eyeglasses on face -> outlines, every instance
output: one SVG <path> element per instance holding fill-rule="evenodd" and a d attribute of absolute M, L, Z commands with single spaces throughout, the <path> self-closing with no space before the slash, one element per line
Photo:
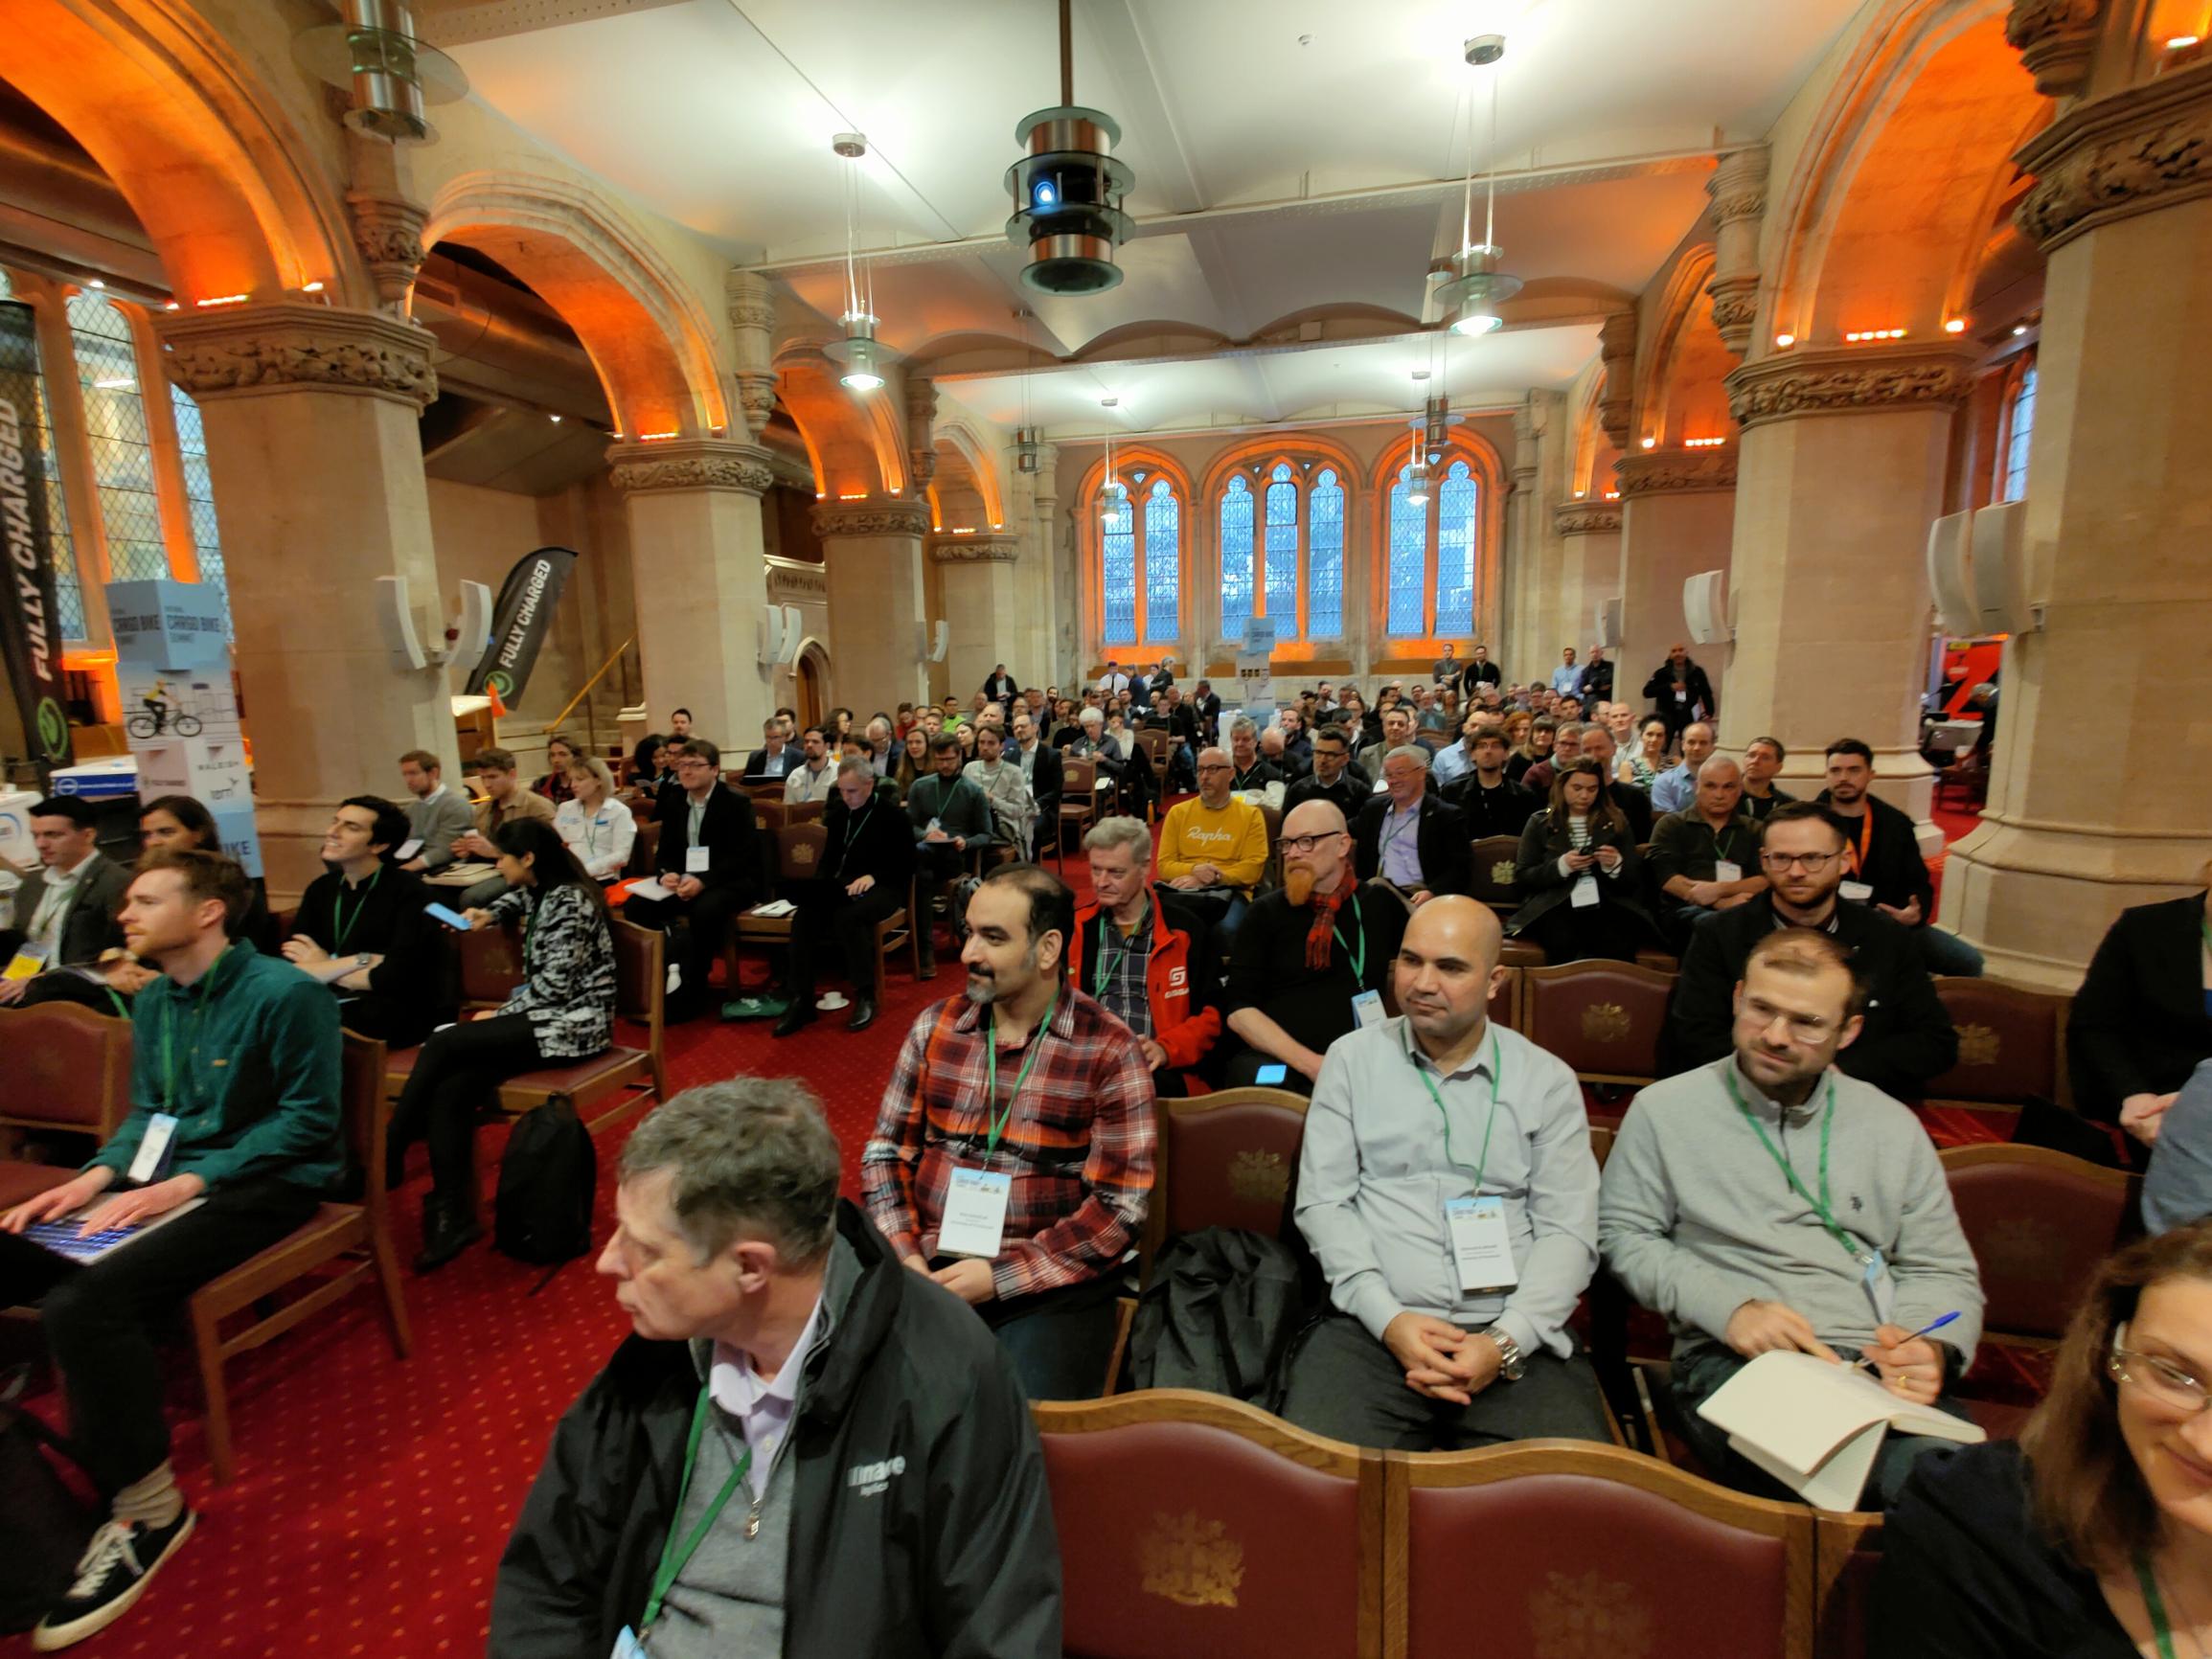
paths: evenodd
<path fill-rule="evenodd" d="M 2124 1385 L 2136 1389 L 2146 1399 L 2169 1411 L 2186 1415 L 2201 1413 L 2212 1400 L 2212 1391 L 2173 1361 L 2127 1348 L 2128 1325 L 2124 1321 L 2116 1328 L 2106 1366 L 2110 1375 Z"/>
<path fill-rule="evenodd" d="M 1810 873 L 1817 873 L 1844 854 L 1838 852 L 1791 854 L 1773 852 L 1762 852 L 1760 861 L 1767 869 L 1779 872 L 1801 870 Z"/>
<path fill-rule="evenodd" d="M 1311 854 L 1322 844 L 1348 834 L 1348 831 L 1334 831 L 1283 838 L 1278 843 L 1279 850 L 1287 853 L 1294 852 L 1302 856 Z"/>

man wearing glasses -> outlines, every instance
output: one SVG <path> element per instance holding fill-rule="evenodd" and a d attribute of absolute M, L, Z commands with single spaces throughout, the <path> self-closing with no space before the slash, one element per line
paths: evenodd
<path fill-rule="evenodd" d="M 1937 996 L 1914 931 L 1863 905 L 1840 903 L 1837 893 L 1846 872 L 1843 834 L 1816 804 L 1798 802 L 1777 807 L 1763 827 L 1759 862 L 1769 891 L 1696 925 L 1674 989 L 1660 1045 L 1661 1073 L 1669 1076 L 1716 1059 L 1729 1052 L 1733 997 L 1754 944 L 1770 932 L 1791 925 L 1818 929 L 1852 950 L 1855 975 L 1866 993 L 1863 1030 L 1836 1060 L 1842 1072 L 1901 1099 L 1919 1098 L 1927 1081 L 1956 1063 L 1958 1035 Z"/>
<path fill-rule="evenodd" d="M 678 747 L 674 764 L 679 790 L 664 792 L 655 814 L 662 830 L 656 857 L 657 885 L 668 897 L 654 904 L 627 903 L 626 918 L 645 925 L 671 927 L 679 920 L 688 924 L 677 961 L 681 970 L 676 989 L 668 998 L 665 1017 L 673 1022 L 696 1017 L 709 1004 L 709 977 L 736 914 L 753 900 L 761 873 L 754 814 L 750 799 L 720 783 L 718 746 L 696 736 Z"/>

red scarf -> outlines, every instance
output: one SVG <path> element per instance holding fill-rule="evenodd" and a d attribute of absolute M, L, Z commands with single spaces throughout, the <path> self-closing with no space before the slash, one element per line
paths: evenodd
<path fill-rule="evenodd" d="M 1308 967 L 1323 971 L 1330 966 L 1330 949 L 1334 927 L 1334 919 L 1344 895 L 1351 883 L 1340 883 L 1338 892 L 1330 896 L 1315 891 L 1310 898 L 1312 919 L 1306 943 L 1306 961 Z"/>

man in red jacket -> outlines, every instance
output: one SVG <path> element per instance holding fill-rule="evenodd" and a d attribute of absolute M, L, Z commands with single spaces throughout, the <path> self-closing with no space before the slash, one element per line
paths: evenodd
<path fill-rule="evenodd" d="M 1132 817 L 1108 817 L 1084 836 L 1096 898 L 1078 912 L 1067 956 L 1072 981 L 1130 1028 L 1140 1040 L 1159 1097 L 1181 1097 L 1190 1092 L 1182 1073 L 1197 1065 L 1217 1042 L 1221 1027 L 1218 981 L 1219 959 L 1203 920 L 1174 900 L 1170 891 L 1147 886 L 1153 847 L 1146 825 Z"/>

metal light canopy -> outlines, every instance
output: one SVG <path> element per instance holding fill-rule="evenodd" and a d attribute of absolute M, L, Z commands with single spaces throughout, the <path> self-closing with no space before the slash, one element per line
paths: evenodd
<path fill-rule="evenodd" d="M 295 63 L 323 81 L 350 92 L 352 101 L 342 117 L 347 126 L 395 142 L 434 142 L 436 133 L 425 113 L 425 105 L 458 101 L 469 92 L 466 75 L 451 57 L 415 35 L 411 11 L 405 0 L 344 0 L 344 22 L 313 26 L 300 33 L 291 43 Z"/>
<path fill-rule="evenodd" d="M 1465 247 L 1453 261 L 1460 274 L 1438 290 L 1438 305 L 1448 315 L 1450 330 L 1465 336 L 1492 332 L 1502 325 L 1501 307 L 1520 291 L 1525 282 L 1497 268 L 1503 250 L 1492 244 Z"/>
<path fill-rule="evenodd" d="M 1118 124 L 1103 111 L 1068 104 L 1036 111 L 1018 123 L 1015 137 L 1029 153 L 1007 170 L 1004 181 L 1015 207 L 1005 227 L 1009 241 L 1031 252 L 1020 280 L 1029 289 L 1051 294 L 1088 294 L 1111 289 L 1124 276 L 1114 261 L 1115 248 L 1134 233 L 1134 223 L 1120 205 L 1135 180 L 1132 170 L 1110 154 L 1122 138 Z"/>
<path fill-rule="evenodd" d="M 847 232 L 847 307 L 840 320 L 845 331 L 843 339 L 824 347 L 825 354 L 845 366 L 840 381 L 847 389 L 866 393 L 879 389 L 885 384 L 881 369 L 889 354 L 875 334 L 878 318 L 874 314 L 872 270 L 864 285 L 857 255 L 858 165 L 869 148 L 864 134 L 842 131 L 832 138 L 832 152 L 849 165 L 844 183 Z"/>

